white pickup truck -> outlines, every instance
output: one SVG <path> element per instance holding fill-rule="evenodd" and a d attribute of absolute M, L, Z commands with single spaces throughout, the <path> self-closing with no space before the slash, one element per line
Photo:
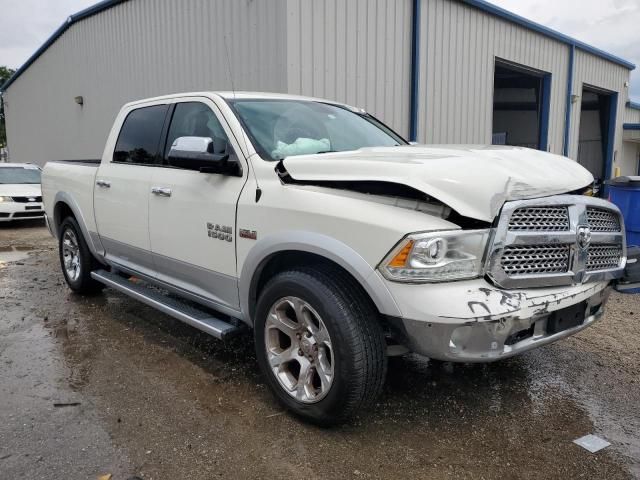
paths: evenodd
<path fill-rule="evenodd" d="M 122 108 L 109 135 L 101 161 L 47 163 L 42 185 L 48 227 L 58 240 L 62 270 L 70 289 L 80 293 L 99 291 L 105 284 L 219 338 L 252 327 L 258 362 L 274 394 L 289 410 L 317 424 L 336 424 L 376 400 L 385 379 L 387 356 L 411 351 L 440 361 L 487 362 L 502 359 L 577 333 L 600 318 L 614 281 L 623 275 L 626 259 L 625 231 L 619 210 L 610 202 L 584 195 L 594 180 L 588 171 L 567 158 L 524 148 L 488 146 L 414 146 L 363 110 L 329 101 L 276 94 L 204 92 L 167 96 L 127 104 Z"/>

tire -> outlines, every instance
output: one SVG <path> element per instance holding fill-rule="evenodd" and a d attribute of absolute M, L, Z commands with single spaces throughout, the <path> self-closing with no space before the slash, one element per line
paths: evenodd
<path fill-rule="evenodd" d="M 278 274 L 271 279 L 261 292 L 257 303 L 254 330 L 257 359 L 268 385 L 285 408 L 307 421 L 322 426 L 331 426 L 345 422 L 355 414 L 372 405 L 379 396 L 385 379 L 387 366 L 386 345 L 376 309 L 366 295 L 350 276 L 338 268 L 326 266 L 291 269 Z M 296 342 L 290 334 L 297 329 L 303 331 L 303 336 L 312 335 L 306 342 L 301 336 Z M 300 379 L 304 371 L 312 371 L 304 385 L 300 393 Z M 307 362 L 305 356 L 312 364 L 305 370 L 301 361 Z M 291 322 L 292 317 L 303 317 L 303 322 Z M 308 358 L 309 342 L 315 342 Z M 324 341 L 328 332 L 329 342 Z M 292 356 L 292 360 L 281 361 Z M 286 348 L 289 341 L 292 347 Z"/>
<path fill-rule="evenodd" d="M 104 285 L 91 278 L 91 271 L 96 269 L 100 266 L 90 252 L 77 221 L 72 217 L 67 217 L 62 222 L 59 229 L 59 257 L 62 271 L 66 281 L 70 289 L 77 293 L 86 294 L 97 293 L 103 289 Z M 65 264 L 65 254 L 67 259 L 72 258 L 71 264 L 76 266 L 74 269 Z M 76 255 L 70 257 L 69 253 L 73 253 Z"/>

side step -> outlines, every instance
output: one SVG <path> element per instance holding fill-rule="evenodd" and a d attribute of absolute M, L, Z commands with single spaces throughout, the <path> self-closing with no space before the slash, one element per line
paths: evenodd
<path fill-rule="evenodd" d="M 118 275 L 102 270 L 98 270 L 91 273 L 92 278 L 105 285 L 121 292 L 187 324 L 219 339 L 223 339 L 231 335 L 239 332 L 241 328 L 233 325 L 224 320 L 215 317 L 210 313 L 199 309 L 144 286 L 133 283 Z"/>

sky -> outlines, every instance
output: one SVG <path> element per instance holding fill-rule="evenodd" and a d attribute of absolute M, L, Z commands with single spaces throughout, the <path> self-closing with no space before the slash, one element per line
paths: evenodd
<path fill-rule="evenodd" d="M 510 11 L 554 29 L 630 61 L 640 67 L 640 0 L 492 0 L 493 3 Z M 0 64 L 15 68 L 23 64 L 36 49 L 59 27 L 69 15 L 96 3 L 96 0 L 0 0 L 0 15 L 2 19 L 0 31 Z M 640 102 L 640 68 L 632 73 L 630 94 L 631 98 Z"/>

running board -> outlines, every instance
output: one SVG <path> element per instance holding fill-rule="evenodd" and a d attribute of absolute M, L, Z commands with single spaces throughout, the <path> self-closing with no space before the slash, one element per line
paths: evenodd
<path fill-rule="evenodd" d="M 121 292 L 166 314 L 219 339 L 223 339 L 232 334 L 239 332 L 240 328 L 214 316 L 210 313 L 199 309 L 144 286 L 133 283 L 118 275 L 102 270 L 98 270 L 91 273 L 92 278 L 105 285 Z"/>

